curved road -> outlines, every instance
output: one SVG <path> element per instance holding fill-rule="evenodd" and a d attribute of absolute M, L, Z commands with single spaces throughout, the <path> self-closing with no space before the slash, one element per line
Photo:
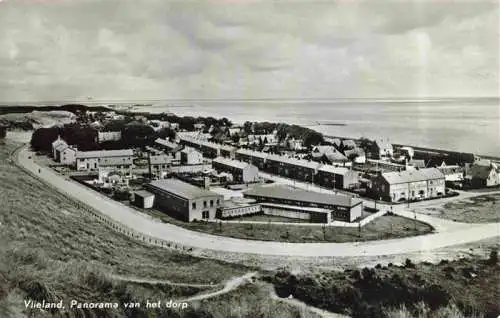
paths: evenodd
<path fill-rule="evenodd" d="M 348 257 L 390 255 L 426 251 L 456 245 L 464 244 L 495 237 L 500 235 L 500 223 L 478 224 L 468 224 L 451 222 L 426 216 L 418 216 L 417 220 L 425 218 L 431 225 L 437 224 L 437 233 L 421 236 L 387 240 L 345 243 L 292 243 L 246 240 L 217 236 L 185 229 L 176 225 L 162 223 L 150 218 L 131 208 L 110 199 L 86 187 L 64 177 L 47 168 L 40 166 L 30 158 L 33 154 L 23 147 L 14 158 L 19 164 L 62 192 L 84 202 L 96 210 L 124 225 L 141 233 L 160 239 L 166 240 L 194 248 L 226 252 L 273 256 L 320 257 Z M 407 214 L 413 216 L 411 212 L 402 211 L 398 208 L 395 213 Z"/>

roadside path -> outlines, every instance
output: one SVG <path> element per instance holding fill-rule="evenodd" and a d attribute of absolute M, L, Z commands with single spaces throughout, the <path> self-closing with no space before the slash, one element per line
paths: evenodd
<path fill-rule="evenodd" d="M 258 273 L 256 272 L 252 272 L 244 275 L 230 280 L 226 282 L 223 289 L 213 292 L 200 294 L 183 299 L 179 300 L 176 300 L 176 302 L 186 302 L 199 301 L 205 299 L 211 298 L 226 294 L 238 288 L 239 287 L 252 282 L 253 281 L 252 277 L 257 277 Z"/>
<path fill-rule="evenodd" d="M 114 275 L 110 275 L 110 278 L 115 280 L 127 282 L 138 283 L 142 283 L 154 285 L 168 285 L 184 287 L 197 287 L 201 288 L 221 286 L 223 284 L 205 284 L 185 283 L 181 283 L 175 282 L 168 280 L 153 279 L 149 279 L 134 277 L 124 276 L 118 275 L 112 274 Z"/>
<path fill-rule="evenodd" d="M 148 217 L 134 209 L 126 206 L 92 190 L 72 180 L 67 179 L 48 168 L 40 166 L 30 158 L 33 154 L 23 147 L 14 158 L 19 164 L 32 173 L 61 192 L 85 203 L 120 224 L 136 231 L 152 237 L 173 242 L 198 249 L 232 253 L 243 253 L 257 255 L 299 257 L 345 257 L 391 255 L 425 251 L 451 246 L 464 244 L 499 236 L 500 232 L 500 223 L 476 224 L 462 224 L 455 222 L 454 227 L 446 226 L 444 231 L 421 236 L 387 240 L 360 242 L 338 243 L 291 243 L 247 240 L 224 237 L 193 231 L 171 224 L 162 223 Z M 429 220 L 434 219 L 428 216 Z"/>

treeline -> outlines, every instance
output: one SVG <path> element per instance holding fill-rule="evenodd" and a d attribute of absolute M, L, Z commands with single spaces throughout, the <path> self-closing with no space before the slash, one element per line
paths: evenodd
<path fill-rule="evenodd" d="M 310 147 L 316 145 L 324 143 L 324 139 L 322 134 L 310 128 L 304 127 L 298 125 L 282 123 L 262 122 L 252 122 L 246 121 L 243 126 L 243 132 L 245 135 L 249 135 L 253 134 L 257 135 L 270 134 L 276 131 L 279 143 L 287 138 L 301 139 L 306 147 Z"/>
<path fill-rule="evenodd" d="M 66 141 L 69 145 L 73 145 L 77 146 L 79 150 L 86 151 L 95 150 L 99 150 L 100 146 L 97 142 L 97 131 L 89 126 L 84 126 L 77 124 L 69 124 L 62 127 L 58 127 L 40 128 L 34 131 L 30 142 L 32 149 L 38 152 L 45 152 L 47 153 L 52 151 L 52 144 L 59 136 Z"/>
<path fill-rule="evenodd" d="M 218 119 L 211 117 L 204 117 L 182 116 L 178 116 L 174 114 L 170 113 L 146 113 L 122 111 L 118 111 L 117 114 L 123 115 L 127 117 L 132 116 L 140 116 L 145 118 L 149 120 L 154 120 L 167 121 L 171 123 L 175 123 L 179 124 L 179 129 L 183 130 L 182 129 L 190 131 L 194 130 L 195 124 L 202 123 L 205 127 L 205 132 L 207 132 L 210 126 L 219 127 L 230 127 L 234 124 L 230 120 L 225 117 Z"/>
<path fill-rule="evenodd" d="M 30 113 L 34 111 L 67 111 L 75 114 L 88 111 L 98 111 L 103 112 L 112 111 L 112 109 L 102 106 L 89 106 L 78 104 L 65 104 L 67 105 L 55 106 L 0 106 L 0 115 L 11 113 Z"/>
<path fill-rule="evenodd" d="M 103 150 L 123 149 L 132 148 L 144 148 L 147 146 L 152 146 L 157 138 L 170 138 L 175 136 L 175 133 L 169 129 L 163 129 L 159 131 L 154 131 L 151 127 L 141 124 L 123 125 L 119 130 L 122 135 L 121 140 L 117 140 L 105 141 L 101 143 L 98 142 L 98 131 L 88 125 L 74 124 L 69 124 L 62 127 L 41 128 L 34 131 L 31 141 L 32 150 L 44 152 L 51 152 L 53 142 L 60 136 L 70 145 L 76 146 L 80 151 Z"/>

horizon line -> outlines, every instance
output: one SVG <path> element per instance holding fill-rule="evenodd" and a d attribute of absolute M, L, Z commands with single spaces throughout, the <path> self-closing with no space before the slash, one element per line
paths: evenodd
<path fill-rule="evenodd" d="M 499 100 L 500 96 L 480 96 L 476 97 L 397 97 L 363 98 L 172 98 L 128 99 L 74 99 L 46 100 L 38 101 L 34 100 L 14 101 L 0 101 L 0 106 L 8 106 L 9 103 L 20 104 L 24 103 L 49 104 L 66 104 L 79 103 L 83 104 L 88 103 L 123 103 L 146 102 L 213 102 L 256 102 L 260 101 L 277 102 L 281 101 L 286 102 L 317 101 L 327 102 L 358 101 L 368 101 L 381 102 L 385 101 L 389 102 L 393 101 L 398 102 L 422 102 L 456 100 Z"/>

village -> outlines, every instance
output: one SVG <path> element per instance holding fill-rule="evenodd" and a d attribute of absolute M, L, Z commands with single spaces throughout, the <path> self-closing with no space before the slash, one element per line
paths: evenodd
<path fill-rule="evenodd" d="M 168 115 L 169 120 L 153 119 L 131 113 L 101 112 L 88 112 L 78 117 L 78 128 L 94 130 L 95 145 L 113 144 L 112 149 L 82 150 L 59 134 L 50 138 L 50 157 L 37 156 L 39 160 L 62 174 L 120 201 L 125 201 L 141 209 L 156 209 L 184 222 L 226 220 L 255 215 L 273 216 L 275 221 L 292 220 L 303 222 L 329 224 L 345 224 L 359 222 L 376 212 L 380 215 L 390 211 L 379 211 L 376 206 L 402 204 L 457 195 L 455 189 L 472 189 L 496 187 L 500 184 L 500 175 L 496 163 L 474 156 L 437 156 L 431 152 L 423 152 L 407 146 L 393 145 L 389 139 L 361 140 L 328 137 L 300 139 L 271 124 L 247 123 L 235 126 L 227 120 L 209 120 L 210 126 L 202 119 L 186 125 L 179 116 Z M 130 138 L 143 138 L 139 145 L 130 142 Z M 140 137 L 143 130 L 154 133 Z M 125 126 L 116 125 L 117 121 L 127 122 Z M 134 134 L 126 130 L 131 127 Z"/>

